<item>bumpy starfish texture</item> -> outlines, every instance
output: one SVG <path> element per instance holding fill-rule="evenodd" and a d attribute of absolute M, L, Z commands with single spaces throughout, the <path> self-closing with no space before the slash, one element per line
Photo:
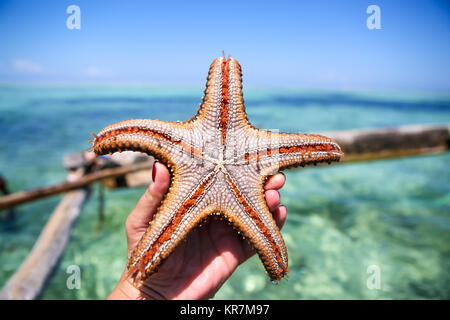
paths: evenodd
<path fill-rule="evenodd" d="M 339 146 L 329 138 L 319 135 L 283 133 L 259 130 L 249 123 L 245 110 L 242 91 L 241 67 L 235 59 L 221 57 L 214 60 L 210 68 L 202 104 L 196 115 L 185 123 L 143 119 L 135 119 L 124 121 L 108 126 L 95 135 L 93 149 L 97 155 L 127 150 L 143 152 L 153 156 L 170 168 L 172 174 L 170 188 L 155 217 L 129 257 L 128 266 L 129 275 L 136 281 L 148 279 L 192 229 L 210 215 L 221 215 L 242 232 L 258 253 L 272 281 L 278 281 L 288 273 L 288 257 L 284 241 L 267 205 L 264 194 L 264 184 L 268 177 L 283 169 L 322 162 L 338 161 L 343 154 Z"/>

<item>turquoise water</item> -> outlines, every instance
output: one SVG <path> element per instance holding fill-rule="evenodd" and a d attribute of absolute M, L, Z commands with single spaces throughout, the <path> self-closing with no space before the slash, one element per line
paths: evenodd
<path fill-rule="evenodd" d="M 281 192 L 282 203 L 288 207 L 288 218 L 282 232 L 289 252 L 290 279 L 275 286 L 271 284 L 256 256 L 241 266 L 215 296 L 221 299 L 346 299 L 450 298 L 450 154 L 441 155 L 286 171 L 287 181 Z M 0 87 L 0 174 L 7 178 L 9 189 L 16 191 L 61 182 L 67 175 L 61 164 L 64 153 L 87 149 L 90 132 L 97 132 L 108 124 L 128 118 L 152 118 L 183 121 L 194 113 L 202 94 L 202 88 L 150 87 Z M 290 131 L 320 132 L 361 128 L 378 128 L 410 124 L 450 124 L 450 96 L 413 93 L 328 92 L 257 88 L 245 90 L 246 105 L 250 119 L 257 127 Z M 124 229 L 125 219 L 144 189 L 106 190 L 106 219 L 102 228 L 98 228 L 98 189 L 96 185 L 74 228 L 68 247 L 58 267 L 42 295 L 41 299 L 104 299 L 112 289 L 124 268 L 126 251 Z M 29 252 L 60 196 L 17 207 L 15 221 L 11 223 L 0 222 L 0 286 L 4 285 Z M 81 267 L 81 290 L 68 290 L 66 268 L 73 263 Z M 380 272 L 380 289 L 367 288 L 368 266 L 376 265 Z"/>

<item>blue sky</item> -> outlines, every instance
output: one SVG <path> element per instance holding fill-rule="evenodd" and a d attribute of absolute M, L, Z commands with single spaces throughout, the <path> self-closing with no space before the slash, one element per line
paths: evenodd
<path fill-rule="evenodd" d="M 203 85 L 209 65 L 224 49 L 239 61 L 243 67 L 245 84 L 253 86 L 280 86 L 342 89 L 340 88 L 450 91 L 450 3 L 446 1 L 381 1 L 377 0 L 295 1 L 170 1 L 56 0 L 12 1 L 0 0 L 0 83 L 67 83 L 88 84 L 105 83 L 126 84 L 143 83 L 150 84 Z M 69 30 L 66 26 L 66 8 L 73 3 L 81 8 L 81 30 Z M 367 7 L 373 3 L 381 8 L 381 30 L 369 30 L 366 25 Z"/>

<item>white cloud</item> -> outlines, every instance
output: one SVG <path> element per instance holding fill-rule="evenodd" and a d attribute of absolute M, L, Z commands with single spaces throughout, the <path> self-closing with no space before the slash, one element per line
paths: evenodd
<path fill-rule="evenodd" d="M 13 70 L 16 72 L 20 73 L 35 74 L 39 74 L 43 72 L 43 67 L 39 64 L 35 62 L 29 60 L 23 59 L 16 59 L 12 61 Z"/>

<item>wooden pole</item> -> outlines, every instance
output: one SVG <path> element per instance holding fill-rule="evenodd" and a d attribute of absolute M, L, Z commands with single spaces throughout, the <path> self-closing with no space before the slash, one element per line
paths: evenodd
<path fill-rule="evenodd" d="M 89 194 L 89 190 L 86 188 L 68 192 L 57 206 L 43 229 L 32 250 L 19 268 L 13 275 L 0 292 L 0 300 L 27 300 L 37 298 L 46 282 L 63 253 L 70 237 L 70 231 L 74 221 L 76 220 Z M 80 167 L 75 174 L 78 178 L 84 174 L 84 169 Z"/>
<path fill-rule="evenodd" d="M 153 162 L 151 161 L 144 162 L 115 168 L 106 169 L 88 174 L 81 178 L 75 181 L 65 182 L 57 185 L 19 192 L 5 196 L 0 198 L 0 210 L 34 200 L 44 198 L 46 197 L 84 187 L 97 181 L 107 178 L 122 176 L 129 173 L 141 170 L 152 168 Z"/>
<path fill-rule="evenodd" d="M 341 147 L 344 153 L 342 162 L 344 163 L 377 160 L 427 154 L 439 153 L 448 151 L 450 147 L 450 125 L 444 126 L 431 126 L 417 125 L 413 126 L 405 126 L 396 128 L 367 130 L 354 130 L 323 133 L 327 136 L 335 140 Z"/>
<path fill-rule="evenodd" d="M 103 226 L 105 218 L 105 188 L 102 184 L 98 184 L 98 217 L 97 230 L 100 230 Z"/>

